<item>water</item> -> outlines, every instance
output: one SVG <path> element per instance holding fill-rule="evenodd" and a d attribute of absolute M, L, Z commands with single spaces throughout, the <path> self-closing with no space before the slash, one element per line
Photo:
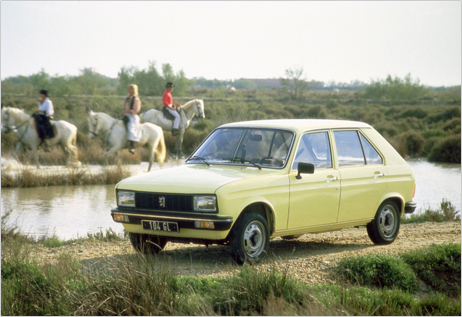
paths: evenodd
<path fill-rule="evenodd" d="M 12 209 L 11 220 L 16 220 L 22 232 L 27 233 L 34 237 L 49 236 L 56 234 L 59 238 L 67 239 L 85 236 L 89 233 L 94 233 L 111 228 L 118 233 L 123 233 L 122 225 L 115 223 L 110 215 L 110 210 L 116 206 L 114 185 L 89 185 L 87 186 L 62 186 L 27 188 L 4 188 L 1 192 L 1 209 L 3 214 Z M 439 164 L 422 161 L 409 161 L 408 163 L 415 172 L 417 186 L 414 201 L 418 203 L 418 209 L 425 207 L 438 208 L 443 197 L 449 199 L 460 211 L 461 203 L 461 164 Z"/>

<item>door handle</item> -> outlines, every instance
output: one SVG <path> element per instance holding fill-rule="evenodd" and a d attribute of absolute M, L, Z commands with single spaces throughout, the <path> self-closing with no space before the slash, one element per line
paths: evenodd
<path fill-rule="evenodd" d="M 375 173 L 373 176 L 374 178 L 383 177 L 385 176 L 384 173 Z"/>
<path fill-rule="evenodd" d="M 328 177 L 327 179 L 326 177 L 326 182 L 335 181 L 339 179 L 336 177 Z"/>

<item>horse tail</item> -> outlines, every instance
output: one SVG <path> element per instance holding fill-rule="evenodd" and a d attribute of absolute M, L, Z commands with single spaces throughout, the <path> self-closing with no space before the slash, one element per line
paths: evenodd
<path fill-rule="evenodd" d="M 166 147 L 165 143 L 164 136 L 162 129 L 158 129 L 160 130 L 160 138 L 159 143 L 156 149 L 156 156 L 159 163 L 160 164 L 162 165 L 164 163 L 166 156 Z"/>

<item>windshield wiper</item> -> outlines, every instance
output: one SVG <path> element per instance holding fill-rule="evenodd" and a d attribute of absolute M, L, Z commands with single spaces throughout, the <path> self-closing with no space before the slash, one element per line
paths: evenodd
<path fill-rule="evenodd" d="M 210 164 L 207 162 L 205 158 L 197 156 L 195 156 L 191 157 L 188 161 L 193 160 L 203 161 L 206 165 L 210 167 Z"/>
<path fill-rule="evenodd" d="M 261 166 L 260 165 L 253 162 L 249 160 L 247 160 L 236 156 L 232 158 L 223 158 L 223 160 L 228 160 L 232 162 L 236 161 L 240 161 L 242 163 L 246 163 L 246 162 L 251 164 L 252 166 L 257 167 L 258 167 L 259 170 L 261 170 Z"/>

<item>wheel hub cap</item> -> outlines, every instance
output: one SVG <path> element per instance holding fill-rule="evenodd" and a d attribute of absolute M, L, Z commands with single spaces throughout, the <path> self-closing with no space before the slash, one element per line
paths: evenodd
<path fill-rule="evenodd" d="M 244 245 L 244 249 L 246 253 L 249 257 L 255 257 L 259 255 L 262 251 L 264 249 L 265 233 L 263 226 L 259 221 L 253 221 L 247 226 L 244 235 L 243 239 Z"/>
<path fill-rule="evenodd" d="M 380 214 L 379 222 L 379 226 L 380 230 L 384 237 L 389 238 L 391 238 L 394 234 L 396 230 L 397 223 L 396 214 L 394 211 L 392 206 L 385 206 L 382 210 Z"/>

